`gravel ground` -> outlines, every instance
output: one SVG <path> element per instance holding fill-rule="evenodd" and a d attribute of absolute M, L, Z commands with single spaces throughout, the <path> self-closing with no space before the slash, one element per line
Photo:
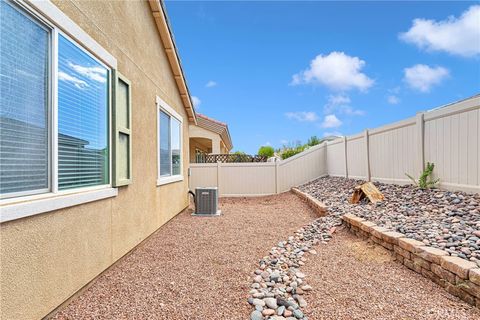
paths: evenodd
<path fill-rule="evenodd" d="M 170 319 L 174 320 L 187 319 L 212 320 L 217 319 L 247 319 L 251 309 L 246 301 L 250 283 L 249 276 L 261 257 L 270 250 L 271 246 L 279 240 L 285 238 L 295 230 L 313 220 L 316 216 L 297 196 L 287 193 L 273 197 L 221 199 L 220 206 L 224 215 L 219 217 L 209 218 L 192 217 L 189 212 L 182 213 L 160 228 L 154 235 L 115 266 L 99 277 L 91 287 L 76 298 L 66 307 L 55 315 L 54 319 Z"/>
<path fill-rule="evenodd" d="M 388 184 L 375 183 L 378 188 L 385 196 L 385 200 L 374 205 L 369 203 L 362 203 L 358 205 L 348 203 L 355 187 L 364 181 L 334 177 L 324 177 L 316 180 L 299 188 L 324 202 L 335 215 L 342 215 L 346 213 L 351 213 L 364 218 L 379 225 L 404 234 L 409 237 L 423 242 L 427 245 L 445 250 L 451 255 L 474 261 L 480 266 L 480 194 L 469 194 L 461 192 L 450 192 L 437 189 L 421 190 L 410 185 L 403 186 Z"/>
<path fill-rule="evenodd" d="M 446 292 L 443 288 L 392 260 L 390 253 L 382 247 L 370 244 L 343 230 L 335 232 L 331 241 L 326 245 L 320 245 L 316 247 L 317 255 L 309 256 L 307 263 L 302 269 L 307 276 L 308 283 L 315 289 L 305 295 L 308 305 L 304 310 L 309 319 L 369 319 L 393 319 L 446 319 L 452 320 L 459 319 L 480 319 L 480 311 Z"/>
<path fill-rule="evenodd" d="M 313 229 L 322 230 L 320 222 L 339 219 L 335 217 L 317 219 L 313 212 L 291 192 L 277 196 L 245 199 L 222 199 L 220 204 L 224 215 L 214 218 L 200 218 L 190 216 L 189 212 L 184 212 L 173 219 L 121 261 L 98 278 L 91 286 L 55 315 L 54 319 L 197 319 L 201 320 L 232 319 L 248 319 L 252 308 L 246 301 L 252 282 L 252 271 L 258 268 L 259 261 L 272 250 L 272 246 L 299 233 L 314 236 Z M 313 288 L 303 293 L 309 304 L 303 309 L 310 320 L 319 319 L 479 319 L 480 312 L 447 293 L 440 287 L 392 261 L 389 255 L 379 247 L 369 247 L 366 243 L 337 228 L 331 241 L 318 241 L 314 248 L 315 253 L 308 254 L 298 267 L 302 274 L 299 278 L 304 279 Z"/>

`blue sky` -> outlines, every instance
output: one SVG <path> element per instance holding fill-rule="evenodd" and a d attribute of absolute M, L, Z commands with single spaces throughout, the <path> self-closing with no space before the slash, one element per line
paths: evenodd
<path fill-rule="evenodd" d="M 332 133 L 348 135 L 413 116 L 416 112 L 429 109 L 480 93 L 480 4 L 473 2 L 211 2 L 167 1 L 166 6 L 190 90 L 197 102 L 197 111 L 228 123 L 235 149 L 255 154 L 260 145 L 270 144 L 275 147 L 299 141 L 305 142 L 312 134 L 321 137 Z"/>

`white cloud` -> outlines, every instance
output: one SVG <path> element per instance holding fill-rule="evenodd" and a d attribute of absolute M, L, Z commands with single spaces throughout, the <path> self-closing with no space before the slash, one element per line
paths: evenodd
<path fill-rule="evenodd" d="M 211 80 L 209 81 L 205 84 L 206 89 L 207 88 L 209 88 L 217 86 L 218 83 L 214 81 Z"/>
<path fill-rule="evenodd" d="M 333 114 L 325 116 L 324 120 L 321 125 L 322 128 L 336 128 L 341 126 L 342 124 L 342 122 Z"/>
<path fill-rule="evenodd" d="M 286 145 L 290 142 L 287 140 L 283 139 L 279 141 L 281 142 L 280 143 L 283 145 Z"/>
<path fill-rule="evenodd" d="M 105 83 L 107 80 L 107 76 L 106 78 L 107 71 L 105 68 L 99 67 L 87 67 L 75 64 L 69 61 L 68 66 L 74 70 L 78 73 L 90 79 L 101 83 Z"/>
<path fill-rule="evenodd" d="M 77 88 L 82 89 L 88 87 L 88 84 L 84 81 L 68 74 L 64 72 L 60 71 L 58 73 L 58 79 L 61 81 L 66 81 L 71 83 L 75 85 Z"/>
<path fill-rule="evenodd" d="M 366 114 L 363 110 L 355 109 L 350 106 L 351 101 L 349 97 L 340 93 L 339 95 L 329 95 L 327 104 L 325 104 L 323 109 L 325 114 L 330 114 L 336 112 L 347 115 L 352 116 L 357 116 Z"/>
<path fill-rule="evenodd" d="M 454 55 L 467 56 L 474 56 L 480 54 L 480 5 L 473 5 L 458 18 L 451 16 L 445 20 L 439 21 L 424 19 L 415 19 L 411 28 L 406 33 L 401 33 L 399 37 L 406 42 L 414 44 L 420 48 L 432 51 L 444 51 Z"/>
<path fill-rule="evenodd" d="M 338 95 L 330 95 L 328 99 L 329 104 L 336 105 L 347 105 L 351 103 L 351 99 L 348 96 L 340 94 Z"/>
<path fill-rule="evenodd" d="M 364 91 L 373 85 L 374 81 L 360 71 L 365 66 L 365 62 L 357 57 L 352 57 L 347 55 L 343 52 L 332 52 L 326 56 L 320 55 L 316 56 L 310 63 L 310 67 L 306 70 L 294 75 L 292 79 L 291 85 L 308 84 L 320 84 L 334 90 L 348 90 L 354 88 Z"/>
<path fill-rule="evenodd" d="M 399 103 L 400 101 L 400 100 L 397 96 L 393 95 L 389 95 L 387 98 L 387 100 L 389 104 L 393 104 L 394 105 Z"/>
<path fill-rule="evenodd" d="M 268 140 L 267 142 L 265 142 L 264 146 L 271 146 L 271 144 Z"/>
<path fill-rule="evenodd" d="M 448 77 L 449 72 L 446 68 L 438 66 L 436 67 L 431 67 L 427 65 L 418 64 L 408 68 L 404 68 L 404 81 L 412 88 L 418 90 L 422 92 L 429 92 L 432 87 L 441 83 L 444 79 Z"/>
<path fill-rule="evenodd" d="M 289 112 L 285 113 L 285 115 L 287 118 L 295 120 L 301 122 L 314 122 L 318 120 L 318 115 L 314 112 L 308 112 L 303 111 L 299 112 Z"/>
<path fill-rule="evenodd" d="M 201 103 L 201 101 L 198 97 L 194 96 L 191 96 L 191 100 L 194 107 L 194 108 L 198 109 Z"/>
<path fill-rule="evenodd" d="M 343 113 L 347 115 L 354 116 L 361 116 L 365 115 L 365 111 L 357 109 L 354 109 L 350 106 L 344 106 L 340 109 L 340 113 Z"/>

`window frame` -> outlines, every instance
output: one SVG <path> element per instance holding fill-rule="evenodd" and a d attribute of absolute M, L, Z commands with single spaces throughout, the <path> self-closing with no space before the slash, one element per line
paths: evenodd
<path fill-rule="evenodd" d="M 157 186 L 159 186 L 184 180 L 183 170 L 184 166 L 183 162 L 184 160 L 183 149 L 184 151 L 183 136 L 183 117 L 172 108 L 172 107 L 159 97 L 157 95 L 156 99 L 157 131 Z M 170 116 L 170 120 L 173 118 L 180 122 L 180 127 L 179 137 L 180 141 L 180 174 L 173 175 L 173 169 L 171 164 L 171 174 L 167 176 L 161 176 L 160 171 L 161 158 L 160 155 L 160 137 L 161 139 L 160 130 L 161 129 L 160 122 L 160 112 L 162 111 Z M 172 149 L 170 152 L 170 165 L 172 160 Z M 170 135 L 172 132 L 172 127 L 170 124 Z"/>
<path fill-rule="evenodd" d="M 48 189 L 25 191 L 1 195 L 0 204 L 2 211 L 0 222 L 11 220 L 74 205 L 117 195 L 116 189 L 112 188 L 113 177 L 112 172 L 113 159 L 112 146 L 112 134 L 113 74 L 117 67 L 117 60 L 106 50 L 64 13 L 49 1 L 39 1 L 7 0 L 8 3 L 37 24 L 49 31 L 48 89 L 47 109 L 48 129 Z M 60 34 L 108 70 L 107 130 L 108 152 L 108 166 L 109 184 L 81 187 L 63 190 L 58 190 L 58 72 L 58 41 Z M 40 206 L 24 213 L 17 213 L 27 204 L 32 204 L 25 202 L 36 200 L 41 201 L 51 198 L 59 198 L 51 201 L 51 205 Z M 108 192 L 105 192 L 110 189 L 115 189 Z"/>

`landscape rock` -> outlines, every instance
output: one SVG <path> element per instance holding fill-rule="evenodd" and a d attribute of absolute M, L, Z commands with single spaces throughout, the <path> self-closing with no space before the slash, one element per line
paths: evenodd
<path fill-rule="evenodd" d="M 362 221 L 360 228 L 374 228 L 384 245 L 398 244 L 395 251 L 401 258 L 410 260 L 412 268 L 423 265 L 427 269 L 431 268 L 429 263 L 444 260 L 443 267 L 432 268 L 432 275 L 444 274 L 450 283 L 455 284 L 455 275 L 463 279 L 468 279 L 468 270 L 474 270 L 471 275 L 474 283 L 479 281 L 478 268 L 480 264 L 480 195 L 446 191 L 436 189 L 422 190 L 410 185 L 403 186 L 390 184 L 374 183 L 379 190 L 386 197 L 384 201 L 373 204 L 364 199 L 358 204 L 350 204 L 349 200 L 355 187 L 365 181 L 335 177 L 323 177 L 301 186 L 297 189 L 312 196 L 328 207 L 327 215 L 316 219 L 309 224 L 299 229 L 285 240 L 277 243 L 266 256 L 259 260 L 258 268 L 252 274 L 252 289 L 257 291 L 250 291 L 249 303 L 258 308 L 262 308 L 260 315 L 268 317 L 258 319 L 307 319 L 301 309 L 307 306 L 308 292 L 314 289 L 307 282 L 308 276 L 298 269 L 307 262 L 307 256 L 318 254 L 313 246 L 327 244 L 336 230 L 342 223 L 342 217 L 354 223 Z M 451 258 L 462 260 L 462 268 L 453 270 L 449 262 Z M 404 249 L 411 250 L 414 254 Z"/>

